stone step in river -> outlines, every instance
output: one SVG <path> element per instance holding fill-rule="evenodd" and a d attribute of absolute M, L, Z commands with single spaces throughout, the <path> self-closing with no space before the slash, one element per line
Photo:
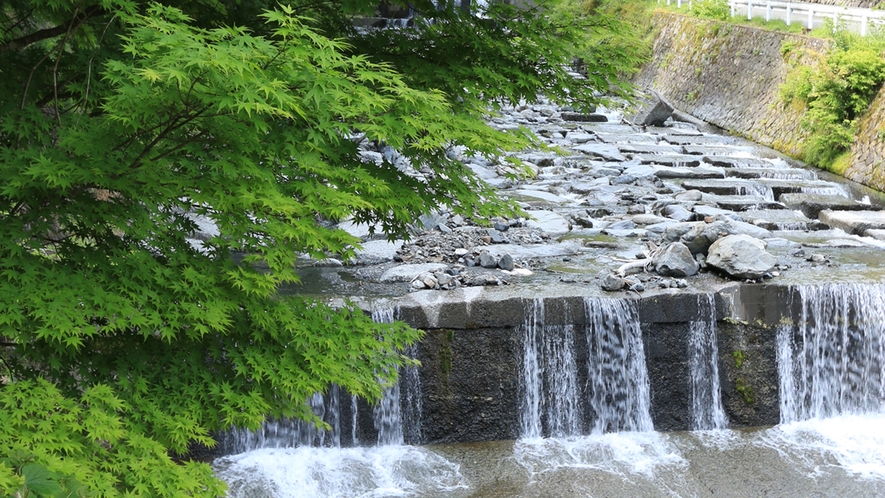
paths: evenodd
<path fill-rule="evenodd" d="M 329 433 L 295 420 L 268 421 L 262 431 L 232 431 L 213 467 L 230 484 L 230 497 L 433 496 L 475 497 L 596 496 L 885 496 L 885 258 L 876 223 L 846 215 L 880 210 L 875 193 L 842 186 L 772 152 L 736 138 L 704 133 L 683 122 L 655 129 L 624 125 L 616 112 L 603 111 L 608 122 L 566 122 L 554 105 L 512 108 L 494 122 L 499 127 L 528 126 L 565 154 L 536 151 L 516 154 L 534 174 L 517 180 L 505 164 L 452 150 L 452 155 L 528 210 L 535 219 L 497 219 L 484 226 L 444 211 L 421 219 L 412 241 L 376 241 L 366 227 L 344 222 L 340 226 L 366 241 L 354 265 L 307 261 L 300 269 L 304 284 L 286 291 L 354 300 L 381 320 L 401 319 L 427 332 L 411 352 L 423 366 L 401 372 L 401 380 L 375 408 L 334 387 L 307 401 L 332 429 Z M 773 258 L 772 268 L 755 278 L 735 278 L 706 264 L 712 245 L 729 233 L 750 236 Z M 701 273 L 684 276 L 667 275 L 648 254 L 679 241 Z M 608 292 L 602 286 L 613 278 L 624 285 Z"/>

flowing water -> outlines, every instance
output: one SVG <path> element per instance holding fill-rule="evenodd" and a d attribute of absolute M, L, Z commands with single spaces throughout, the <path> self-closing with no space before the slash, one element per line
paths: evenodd
<path fill-rule="evenodd" d="M 529 305 L 523 327 L 523 368 L 521 378 L 521 438 L 576 436 L 585 432 L 596 433 L 623 431 L 647 431 L 653 429 L 650 415 L 649 386 L 641 335 L 635 303 L 625 300 L 584 298 L 585 326 L 544 324 L 544 301 L 536 299 Z M 586 360 L 580 367 L 576 360 L 578 347 L 586 347 Z M 586 389 L 582 389 L 578 381 L 579 368 L 586 372 Z"/>
<path fill-rule="evenodd" d="M 692 410 L 692 428 L 696 430 L 725 429 L 729 424 L 722 405 L 718 365 L 719 356 L 717 342 L 715 301 L 713 295 L 698 296 L 698 317 L 690 325 L 689 350 L 689 371 L 691 378 Z"/>
<path fill-rule="evenodd" d="M 402 445 L 404 418 L 421 416 L 418 376 L 403 372 L 402 387 L 389 389 L 384 402 L 374 408 L 379 434 L 376 447 L 339 448 L 341 427 L 346 427 L 357 442 L 356 401 L 350 399 L 350 424 L 340 419 L 341 394 L 337 388 L 309 400 L 314 412 L 333 427 L 331 435 L 297 422 L 272 422 L 230 448 L 244 452 L 215 460 L 217 474 L 230 484 L 230 497 L 451 497 L 630 496 L 644 497 L 885 496 L 885 333 L 885 285 L 833 284 L 793 287 L 797 323 L 780 327 L 777 332 L 782 424 L 767 429 L 729 430 L 719 397 L 715 312 L 713 296 L 698 297 L 698 316 L 690 325 L 688 358 L 691 383 L 693 432 L 658 433 L 652 427 L 648 378 L 635 300 L 584 299 L 584 325 L 546 325 L 543 299 L 526 302 L 526 319 L 522 329 L 521 440 L 419 447 Z M 376 315 L 378 321 L 394 318 L 391 310 Z M 415 401 L 393 399 L 408 391 Z"/>

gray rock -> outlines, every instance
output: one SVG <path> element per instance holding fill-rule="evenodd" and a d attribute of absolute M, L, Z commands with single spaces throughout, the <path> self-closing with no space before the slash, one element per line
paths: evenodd
<path fill-rule="evenodd" d="M 446 223 L 447 218 L 437 213 L 430 213 L 419 216 L 419 220 L 423 226 L 427 230 L 432 230 Z"/>
<path fill-rule="evenodd" d="M 667 220 L 658 216 L 651 214 L 637 214 L 631 218 L 633 222 L 639 225 L 653 225 L 666 222 Z"/>
<path fill-rule="evenodd" d="M 446 273 L 442 272 L 434 272 L 434 277 L 440 286 L 443 287 L 447 286 L 451 284 L 453 280 L 452 276 Z"/>
<path fill-rule="evenodd" d="M 381 283 L 404 282 L 413 280 L 417 276 L 427 272 L 432 272 L 445 269 L 447 265 L 442 263 L 428 263 L 424 264 L 416 264 L 396 266 L 385 271 L 379 279 Z"/>
<path fill-rule="evenodd" d="M 637 125 L 648 126 L 662 126 L 667 119 L 672 115 L 674 108 L 656 92 L 652 90 L 647 94 L 640 94 L 637 108 L 626 116 L 628 120 Z"/>
<path fill-rule="evenodd" d="M 726 236 L 717 240 L 710 246 L 707 258 L 707 265 L 717 268 L 734 278 L 743 279 L 758 279 L 774 269 L 777 259 L 765 250 L 765 242 L 745 234 L 735 234 Z"/>
<path fill-rule="evenodd" d="M 480 254 L 478 259 L 479 265 L 485 268 L 493 268 L 497 267 L 497 262 L 495 258 L 489 252 L 485 251 Z"/>
<path fill-rule="evenodd" d="M 514 262 L 512 257 L 508 254 L 504 254 L 498 261 L 498 267 L 504 270 L 511 271 L 514 269 Z"/>
<path fill-rule="evenodd" d="M 631 220 L 621 220 L 612 223 L 605 228 L 608 230 L 631 230 L 635 228 L 636 224 Z"/>
<path fill-rule="evenodd" d="M 499 244 L 506 243 L 507 239 L 505 238 L 501 232 L 495 229 L 488 229 L 487 232 L 490 238 L 492 243 Z"/>
<path fill-rule="evenodd" d="M 692 254 L 705 253 L 716 240 L 726 235 L 739 234 L 747 235 L 758 239 L 770 237 L 772 232 L 751 224 L 734 220 L 725 216 L 716 216 L 712 223 L 696 222 L 677 239 L 673 236 L 685 226 L 670 227 L 665 231 L 664 238 L 671 241 L 680 240 L 689 248 Z"/>
<path fill-rule="evenodd" d="M 673 197 L 677 200 L 682 201 L 701 201 L 703 197 L 703 193 L 698 190 L 689 190 L 687 191 L 678 193 Z"/>
<path fill-rule="evenodd" d="M 606 291 L 613 292 L 621 290 L 626 286 L 626 281 L 622 278 L 614 274 L 608 274 L 604 279 L 601 285 L 601 288 Z"/>
<path fill-rule="evenodd" d="M 661 210 L 661 214 L 668 218 L 678 221 L 683 222 L 692 220 L 694 216 L 690 211 L 678 204 L 675 204 L 666 206 Z"/>
<path fill-rule="evenodd" d="M 653 261 L 655 270 L 659 275 L 673 277 L 685 277 L 697 274 L 699 270 L 699 266 L 697 262 L 693 257 L 691 251 L 683 244 L 679 242 L 675 242 L 668 245 L 663 252 L 656 256 Z"/>

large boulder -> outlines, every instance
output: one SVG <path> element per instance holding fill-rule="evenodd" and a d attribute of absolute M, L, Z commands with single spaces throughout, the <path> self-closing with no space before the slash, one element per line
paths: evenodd
<path fill-rule="evenodd" d="M 683 244 L 679 242 L 675 242 L 670 244 L 659 254 L 652 261 L 656 272 L 662 276 L 679 277 L 685 277 L 697 274 L 699 270 L 699 265 L 688 248 Z"/>
<path fill-rule="evenodd" d="M 723 237 L 717 240 L 710 246 L 706 260 L 707 265 L 714 267 L 737 279 L 757 279 L 762 277 L 773 269 L 777 261 L 775 257 L 766 251 L 764 242 L 748 235 L 737 234 Z"/>
<path fill-rule="evenodd" d="M 672 242 L 679 241 L 685 244 L 693 254 L 706 254 L 711 245 L 720 237 L 737 234 L 747 235 L 758 239 L 771 237 L 771 232 L 765 229 L 745 222 L 734 220 L 726 216 L 719 215 L 714 217 L 712 222 L 678 223 L 666 229 L 663 236 L 664 240 Z"/>
<path fill-rule="evenodd" d="M 628 113 L 626 117 L 633 124 L 645 126 L 662 126 L 667 119 L 672 115 L 674 108 L 661 96 L 656 92 L 651 90 L 646 94 L 639 94 L 636 107 L 633 111 Z"/>

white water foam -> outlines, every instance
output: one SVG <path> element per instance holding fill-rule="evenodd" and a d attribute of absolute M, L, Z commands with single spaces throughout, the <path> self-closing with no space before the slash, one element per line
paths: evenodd
<path fill-rule="evenodd" d="M 524 439 L 517 441 L 514 447 L 514 457 L 521 467 L 526 469 L 532 478 L 544 473 L 551 472 L 564 468 L 574 468 L 599 470 L 625 477 L 636 476 L 651 478 L 659 471 L 666 470 L 670 472 L 687 467 L 687 463 L 665 433 L 649 432 L 625 432 L 589 435 L 574 438 Z"/>
<path fill-rule="evenodd" d="M 229 485 L 228 498 L 334 498 L 408 496 L 439 496 L 468 486 L 457 465 L 428 450 L 411 446 L 386 446 L 371 448 L 328 448 L 306 447 L 283 449 L 262 449 L 218 459 L 213 464 L 216 474 Z"/>
<path fill-rule="evenodd" d="M 823 419 L 814 419 L 780 425 L 765 431 L 757 444 L 775 449 L 787 459 L 794 461 L 801 468 L 806 468 L 808 477 L 818 477 L 829 467 L 838 467 L 850 474 L 863 479 L 873 479 L 885 481 L 885 414 L 869 414 L 867 415 L 846 415 Z"/>

